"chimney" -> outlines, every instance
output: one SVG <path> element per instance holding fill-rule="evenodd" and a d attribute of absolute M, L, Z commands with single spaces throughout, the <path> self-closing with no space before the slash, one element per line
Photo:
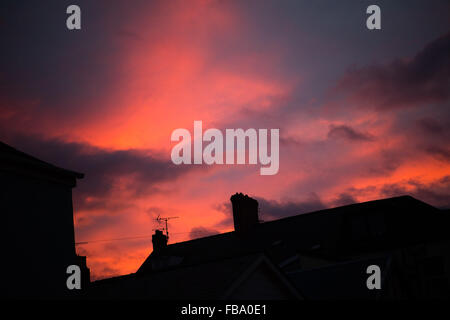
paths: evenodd
<path fill-rule="evenodd" d="M 167 247 L 167 244 L 168 240 L 166 234 L 165 236 L 161 230 L 157 230 L 156 229 L 155 234 L 152 235 L 153 251 L 155 252 L 159 252 L 163 249 Z"/>
<path fill-rule="evenodd" d="M 258 216 L 258 202 L 254 199 L 248 196 L 241 193 L 237 193 L 230 197 L 232 204 L 235 232 L 246 232 L 259 223 Z"/>

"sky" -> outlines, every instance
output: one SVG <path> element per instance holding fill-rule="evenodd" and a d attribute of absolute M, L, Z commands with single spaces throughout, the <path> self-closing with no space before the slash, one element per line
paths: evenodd
<path fill-rule="evenodd" d="M 352 203 L 408 194 L 439 208 L 450 208 L 450 3 L 446 1 L 255 1 L 180 0 L 166 1 L 7 1 L 0 3 L 0 140 L 20 150 L 59 166 L 84 173 L 73 193 L 76 242 L 91 242 L 77 246 L 78 255 L 86 255 L 92 280 L 135 272 L 152 250 L 151 235 L 159 226 L 155 219 L 159 215 L 180 217 L 169 222 L 170 243 L 233 230 L 229 197 L 236 192 L 245 192 L 259 201 L 261 219 L 265 221 Z M 194 120 L 201 120 L 204 128 L 257 128 L 278 128 L 280 132 L 280 167 L 277 175 L 260 176 L 259 165 L 174 165 L 171 160 L 171 133 L 179 127 L 192 131 Z M 68 30 L 66 8 L 75 3 L 81 8 L 81 30 Z M 381 30 L 368 30 L 366 8 L 375 3 L 381 8 Z M 147 237 L 117 241 L 99 241 L 126 237 Z"/>

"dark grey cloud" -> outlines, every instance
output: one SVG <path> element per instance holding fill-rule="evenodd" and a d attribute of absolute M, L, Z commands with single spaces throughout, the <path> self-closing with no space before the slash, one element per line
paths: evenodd
<path fill-rule="evenodd" d="M 405 146 L 405 150 L 399 150 L 391 149 L 380 151 L 378 155 L 368 164 L 367 171 L 368 175 L 373 176 L 386 176 L 392 173 L 409 160 L 412 153 Z"/>
<path fill-rule="evenodd" d="M 216 230 L 211 228 L 199 227 L 196 227 L 192 228 L 189 234 L 189 238 L 192 239 L 210 236 L 212 235 L 219 234 L 220 232 Z"/>
<path fill-rule="evenodd" d="M 450 161 L 450 118 L 446 117 L 445 112 L 438 121 L 436 118 L 429 117 L 421 118 L 416 121 L 416 126 L 411 128 L 412 134 L 415 138 L 416 143 L 418 149 L 432 156 L 441 161 L 447 162 Z"/>
<path fill-rule="evenodd" d="M 339 194 L 336 198 L 332 203 L 333 207 L 336 207 L 348 205 L 350 204 L 357 203 L 358 201 L 354 196 L 349 193 L 344 192 L 344 193 Z"/>
<path fill-rule="evenodd" d="M 332 206 L 340 206 L 359 202 L 357 197 L 371 197 L 375 194 L 379 194 L 379 198 L 385 198 L 409 195 L 415 198 L 438 208 L 445 209 L 450 209 L 450 176 L 448 175 L 433 181 L 424 183 L 416 179 L 394 183 L 387 183 L 381 186 L 375 185 L 371 185 L 361 188 L 356 188 L 352 187 L 348 188 L 342 193 L 338 195 L 336 199 L 332 202 Z"/>
<path fill-rule="evenodd" d="M 131 210 L 138 208 L 131 202 L 123 201 L 118 201 L 113 198 L 105 199 L 107 195 L 100 192 L 94 192 L 88 195 L 86 195 L 83 189 L 83 182 L 80 188 L 80 181 L 77 188 L 74 191 L 73 195 L 75 203 L 74 204 L 76 209 L 79 209 L 93 211 L 103 210 L 111 213 L 128 212 Z M 102 198 L 97 196 L 102 193 Z"/>
<path fill-rule="evenodd" d="M 308 199 L 301 201 L 290 201 L 280 202 L 273 200 L 268 200 L 263 198 L 255 197 L 258 201 L 262 220 L 263 219 L 272 220 L 305 213 L 311 212 L 327 208 L 326 206 L 321 200 L 315 193 L 311 193 Z"/>
<path fill-rule="evenodd" d="M 280 143 L 282 146 L 291 147 L 301 147 L 305 146 L 305 142 L 303 142 L 300 138 L 294 137 L 286 137 L 282 135 L 280 138 Z"/>
<path fill-rule="evenodd" d="M 351 141 L 373 141 L 374 137 L 371 135 L 367 133 L 360 132 L 347 125 L 342 125 L 334 126 L 336 125 L 331 125 L 328 134 L 328 138 L 337 139 L 343 139 Z"/>
<path fill-rule="evenodd" d="M 79 181 L 74 193 L 77 209 L 92 209 L 107 208 L 111 210 L 122 210 L 130 207 L 133 203 L 115 203 L 114 198 L 108 199 L 107 204 L 104 200 L 109 197 L 116 187 L 116 182 L 121 178 L 120 188 L 132 197 L 136 197 L 161 191 L 159 184 L 176 180 L 181 176 L 198 167 L 195 166 L 175 166 L 170 159 L 164 159 L 161 155 L 148 150 L 111 150 L 94 147 L 87 144 L 63 141 L 58 139 L 45 139 L 35 136 L 22 136 L 14 135 L 5 141 L 20 150 L 43 160 L 64 168 L 85 173 L 85 178 Z M 88 201 L 88 197 L 96 199 Z M 128 178 L 125 183 L 124 178 Z"/>
<path fill-rule="evenodd" d="M 445 146 L 437 146 L 433 145 L 426 148 L 425 151 L 431 155 L 439 160 L 443 161 L 448 162 L 450 161 L 450 148 L 449 148 Z"/>
<path fill-rule="evenodd" d="M 386 184 L 381 189 L 381 193 L 387 197 L 398 196 L 408 194 L 418 199 L 440 208 L 450 208 L 450 176 L 446 176 L 430 183 L 424 183 L 414 180 L 409 181 L 405 184 Z"/>
<path fill-rule="evenodd" d="M 450 54 L 450 33 L 447 33 L 428 44 L 411 59 L 397 59 L 386 65 L 373 65 L 348 71 L 346 75 L 341 79 L 335 89 L 337 94 L 344 94 L 356 99 L 360 106 L 372 106 L 378 109 L 383 110 L 448 101 L 450 97 Z"/>
<path fill-rule="evenodd" d="M 428 134 L 440 136 L 444 134 L 447 131 L 441 123 L 435 119 L 428 117 L 426 118 L 422 118 L 417 120 L 417 124 L 423 133 Z"/>
<path fill-rule="evenodd" d="M 231 202 L 223 202 L 213 206 L 213 209 L 218 211 L 224 214 L 225 216 L 222 220 L 215 224 L 215 227 L 221 229 L 226 228 L 228 229 L 233 227 L 233 223 L 232 208 Z"/>
<path fill-rule="evenodd" d="M 109 212 L 102 214 L 98 215 L 80 216 L 75 217 L 77 224 L 77 239 L 79 238 L 78 242 L 81 242 L 95 240 L 102 240 L 100 239 L 92 239 L 91 235 L 96 233 L 101 227 L 106 229 L 110 227 L 122 224 L 126 218 L 122 215 Z"/>
<path fill-rule="evenodd" d="M 284 201 L 280 202 L 259 197 L 253 197 L 258 201 L 259 207 L 260 219 L 264 221 L 268 221 L 315 211 L 325 209 L 326 205 L 321 200 L 315 193 L 311 193 L 308 198 L 302 201 Z M 216 225 L 217 228 L 226 227 L 233 227 L 232 208 L 231 203 L 226 202 L 220 204 L 215 207 L 216 210 L 223 212 L 226 216 L 223 220 Z"/>

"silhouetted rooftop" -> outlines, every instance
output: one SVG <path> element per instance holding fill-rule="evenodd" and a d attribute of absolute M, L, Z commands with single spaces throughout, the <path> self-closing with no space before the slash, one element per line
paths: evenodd
<path fill-rule="evenodd" d="M 71 182 L 84 177 L 84 174 L 61 168 L 41 160 L 14 148 L 0 141 L 0 159 L 1 169 L 18 173 L 42 177 L 55 179 L 59 181 Z"/>
<path fill-rule="evenodd" d="M 144 297 L 148 299 L 219 299 L 227 298 L 227 295 L 233 287 L 246 278 L 246 275 L 258 267 L 265 264 L 271 275 L 277 277 L 282 284 L 288 295 L 292 297 L 298 296 L 297 290 L 290 283 L 284 275 L 278 271 L 276 267 L 263 255 L 259 254 L 243 256 L 219 260 L 197 265 L 191 265 L 169 270 L 163 270 L 157 273 L 141 274 L 134 274 L 118 277 L 96 281 L 92 283 L 91 290 L 91 298 L 125 297 L 128 298 Z"/>
<path fill-rule="evenodd" d="M 245 234 L 230 232 L 168 245 L 165 249 L 155 255 L 154 251 L 140 267 L 137 273 L 155 272 L 159 267 L 155 267 L 165 257 L 180 257 L 181 261 L 167 264 L 165 268 L 173 268 L 226 258 L 235 257 L 253 253 L 270 251 L 273 246 L 279 243 L 299 254 L 332 261 L 344 261 L 363 252 L 375 252 L 417 243 L 442 239 L 448 237 L 447 227 L 450 221 L 448 214 L 410 196 L 397 197 L 365 202 L 298 215 L 259 224 L 253 229 Z"/>
<path fill-rule="evenodd" d="M 377 290 L 368 290 L 366 285 L 367 275 L 366 270 L 368 265 L 378 265 L 384 272 L 384 280 L 391 271 L 389 262 L 391 258 L 388 254 L 387 256 L 365 259 L 361 259 L 329 265 L 309 270 L 300 270 L 286 274 L 287 276 L 298 288 L 301 288 L 301 293 L 306 299 L 313 300 L 323 300 L 342 299 L 361 300 L 376 299 L 381 292 Z M 380 286 L 385 287 L 384 282 Z"/>

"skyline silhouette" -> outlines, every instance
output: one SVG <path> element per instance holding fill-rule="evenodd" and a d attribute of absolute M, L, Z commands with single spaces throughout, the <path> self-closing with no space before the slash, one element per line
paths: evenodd
<path fill-rule="evenodd" d="M 73 219 L 72 190 L 84 174 L 60 168 L 0 143 L 0 164 L 2 200 L 0 205 L 6 221 L 3 248 L 10 261 L 1 271 L 9 275 L 2 283 L 2 296 L 7 298 L 76 299 L 160 299 L 305 300 L 356 299 L 448 299 L 450 295 L 450 275 L 446 266 L 450 260 L 450 236 L 447 229 L 450 224 L 450 210 L 440 210 L 410 196 L 403 196 L 341 206 L 268 221 L 261 220 L 258 201 L 242 193 L 236 193 L 229 198 L 232 204 L 234 231 L 176 243 L 169 243 L 168 220 L 180 217 L 157 217 L 166 224 L 156 229 L 152 237 L 153 249 L 137 270 L 129 274 L 92 281 L 90 277 L 89 260 L 76 254 Z M 368 290 L 365 270 L 374 265 L 383 272 L 377 290 Z M 80 269 L 79 279 L 80 285 L 76 290 L 68 286 L 69 268 L 75 266 Z M 25 274 L 34 278 L 32 286 Z M 18 224 L 22 232 L 17 231 Z"/>
<path fill-rule="evenodd" d="M 368 2 L 354 0 L 343 3 L 334 1 L 302 2 L 295 0 L 271 1 L 159 1 L 135 0 L 132 7 L 125 1 L 104 2 L 84 0 L 75 2 L 81 10 L 81 30 L 68 30 L 66 25 L 68 1 L 52 0 L 40 3 L 17 0 L 0 2 L 0 35 L 3 41 L 0 69 L 0 141 L 49 163 L 86 174 L 73 191 L 74 233 L 77 254 L 87 257 L 92 280 L 134 273 L 148 256 L 156 217 L 181 217 L 170 222 L 170 244 L 235 230 L 230 194 L 243 191 L 259 202 L 259 219 L 268 222 L 308 212 L 408 194 L 437 208 L 450 208 L 450 115 L 449 102 L 450 52 L 449 1 L 380 1 L 382 30 L 368 30 L 366 24 Z M 261 176 L 259 166 L 239 165 L 175 165 L 169 156 L 176 143 L 170 141 L 171 133 L 178 128 L 191 128 L 195 120 L 201 120 L 205 129 L 247 128 L 262 129 L 279 128 L 279 170 L 275 176 Z M 149 237 L 114 241 L 95 241 L 139 237 Z"/>

